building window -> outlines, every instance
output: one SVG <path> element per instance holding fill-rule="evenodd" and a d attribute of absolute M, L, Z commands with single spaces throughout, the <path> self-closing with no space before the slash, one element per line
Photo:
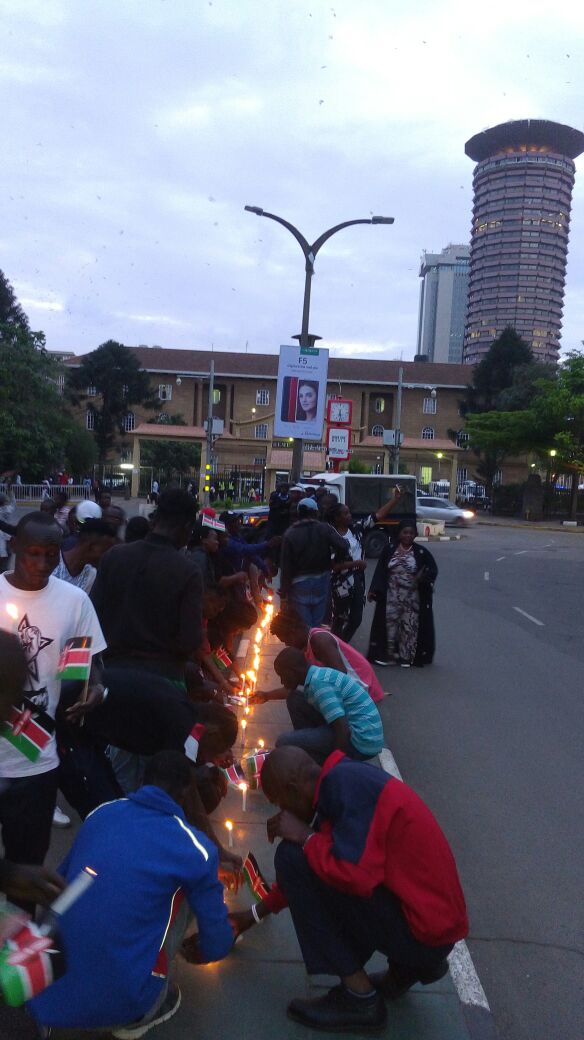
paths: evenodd
<path fill-rule="evenodd" d="M 498 486 L 502 484 L 503 474 L 502 469 L 498 468 L 496 471 L 493 478 L 493 485 Z"/>
<path fill-rule="evenodd" d="M 169 419 L 170 418 L 169 413 L 163 411 L 159 413 L 158 420 L 159 423 L 168 423 Z"/>
<path fill-rule="evenodd" d="M 219 404 L 221 400 L 221 390 L 217 389 L 214 389 L 212 395 L 212 400 L 214 405 Z"/>
<path fill-rule="evenodd" d="M 266 460 L 265 456 L 257 456 L 255 457 L 254 458 L 254 466 L 262 467 L 266 465 Z"/>
<path fill-rule="evenodd" d="M 92 432 L 95 428 L 95 413 L 93 409 L 87 409 L 86 414 L 86 429 Z"/>
<path fill-rule="evenodd" d="M 459 430 L 456 439 L 456 443 L 458 447 L 464 447 L 468 444 L 470 435 L 469 433 L 463 430 Z"/>
<path fill-rule="evenodd" d="M 468 471 L 467 467 L 458 467 L 458 483 L 465 483 L 468 479 Z"/>
<path fill-rule="evenodd" d="M 420 475 L 419 482 L 421 486 L 427 487 L 432 479 L 432 466 L 420 466 Z"/>
<path fill-rule="evenodd" d="M 423 414 L 436 414 L 437 408 L 437 402 L 436 398 L 428 397 L 423 398 Z"/>
<path fill-rule="evenodd" d="M 256 391 L 256 405 L 261 406 L 269 406 L 269 399 L 270 393 L 268 389 L 260 389 Z"/>
<path fill-rule="evenodd" d="M 91 397 L 95 397 L 97 394 L 97 390 L 95 386 L 88 386 L 86 390 L 86 396 Z"/>
<path fill-rule="evenodd" d="M 435 435 L 434 428 L 430 426 L 427 426 L 422 429 L 422 439 L 433 440 Z"/>
<path fill-rule="evenodd" d="M 382 398 L 375 398 L 375 412 L 379 414 L 383 413 L 385 409 L 385 400 Z"/>
<path fill-rule="evenodd" d="M 64 394 L 65 382 L 65 375 L 63 374 L 58 375 L 56 380 L 57 390 L 60 395 Z"/>
<path fill-rule="evenodd" d="M 267 423 L 260 423 L 255 426 L 255 439 L 267 439 L 268 435 L 268 427 Z"/>
<path fill-rule="evenodd" d="M 384 432 L 384 427 L 380 425 L 374 425 L 371 432 L 373 436 L 378 437 L 382 437 Z"/>
<path fill-rule="evenodd" d="M 123 428 L 125 432 L 132 432 L 135 428 L 135 416 L 133 412 L 127 412 L 123 419 Z"/>
<path fill-rule="evenodd" d="M 158 395 L 160 400 L 164 401 L 168 401 L 172 400 L 172 389 L 173 389 L 171 384 L 159 384 L 159 390 Z"/>

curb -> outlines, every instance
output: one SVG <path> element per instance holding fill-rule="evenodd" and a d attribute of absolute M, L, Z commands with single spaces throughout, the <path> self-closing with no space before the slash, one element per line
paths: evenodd
<path fill-rule="evenodd" d="M 484 990 L 481 983 L 466 942 L 464 940 L 457 943 L 449 956 L 450 974 L 459 999 L 464 1020 L 472 1040 L 500 1040 L 493 1016 Z M 400 780 L 403 780 L 399 768 L 391 751 L 384 747 L 379 755 L 380 765 L 386 772 Z"/>
<path fill-rule="evenodd" d="M 496 528 L 512 528 L 527 531 L 547 531 L 559 533 L 584 534 L 584 526 L 575 528 L 571 527 L 543 525 L 544 524 L 531 524 L 524 522 L 514 522 L 511 520 L 508 522 L 497 522 L 486 520 L 478 520 L 477 524 L 483 526 L 488 526 Z"/>
<path fill-rule="evenodd" d="M 463 536 L 459 534 L 454 535 L 441 535 L 421 536 L 417 536 L 415 540 L 416 543 L 425 542 L 431 542 L 460 541 Z"/>

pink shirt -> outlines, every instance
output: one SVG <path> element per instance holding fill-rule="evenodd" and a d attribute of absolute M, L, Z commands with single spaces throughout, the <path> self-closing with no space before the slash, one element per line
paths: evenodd
<path fill-rule="evenodd" d="M 348 674 L 354 677 L 365 686 L 374 702 L 380 702 L 385 695 L 372 666 L 363 655 L 358 652 L 355 648 L 340 639 L 327 629 L 317 627 L 310 630 L 308 643 L 305 653 L 306 660 L 315 665 L 322 666 L 322 662 L 317 659 L 312 651 L 311 640 L 313 635 L 324 633 L 332 636 L 335 640 L 340 654 Z"/>

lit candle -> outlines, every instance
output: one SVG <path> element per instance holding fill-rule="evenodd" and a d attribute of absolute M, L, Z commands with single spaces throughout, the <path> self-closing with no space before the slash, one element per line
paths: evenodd
<path fill-rule="evenodd" d="M 14 603 L 8 603 L 6 606 L 6 610 L 9 620 L 9 628 L 5 630 L 12 632 L 11 633 L 17 636 L 18 632 L 18 609 Z"/>
<path fill-rule="evenodd" d="M 244 711 L 245 715 L 249 715 L 251 710 L 249 704 L 246 704 Z M 244 718 L 243 722 L 242 720 L 242 725 L 245 723 L 246 726 L 247 724 Z"/>
<path fill-rule="evenodd" d="M 246 798 L 248 786 L 246 782 L 242 782 L 238 785 L 242 795 L 242 811 L 246 813 Z"/>
<path fill-rule="evenodd" d="M 232 849 L 233 847 L 233 824 L 231 820 L 225 820 L 225 826 L 228 832 L 228 847 Z"/>
<path fill-rule="evenodd" d="M 259 749 L 262 750 L 264 749 L 265 743 L 263 739 L 259 739 L 258 744 Z"/>
<path fill-rule="evenodd" d="M 256 629 L 255 639 L 255 643 L 258 644 L 261 642 L 263 635 L 261 628 Z"/>
<path fill-rule="evenodd" d="M 268 603 L 271 604 L 273 601 L 273 595 L 271 594 L 269 594 L 267 598 L 268 599 Z"/>
<path fill-rule="evenodd" d="M 260 663 L 260 658 L 259 654 L 256 654 L 254 658 L 253 665 L 254 663 L 254 669 L 257 671 L 259 669 Z"/>
<path fill-rule="evenodd" d="M 241 734 L 242 732 L 241 741 L 241 745 L 243 749 L 245 742 L 245 733 L 247 725 L 247 722 L 244 718 L 241 722 Z"/>

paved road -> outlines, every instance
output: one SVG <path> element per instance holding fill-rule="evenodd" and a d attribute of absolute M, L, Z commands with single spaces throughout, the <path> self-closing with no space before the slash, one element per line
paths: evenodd
<path fill-rule="evenodd" d="M 502 1040 L 581 1040 L 584 1033 L 584 999 L 582 983 L 584 952 L 584 758 L 582 751 L 584 712 L 581 677 L 584 660 L 584 624 L 581 589 L 584 577 L 584 535 L 478 528 L 457 542 L 431 544 L 440 568 L 435 605 L 439 649 L 433 667 L 423 670 L 380 669 L 386 688 L 394 690 L 390 744 L 404 777 L 431 803 L 455 847 L 471 913 L 471 952 L 492 1007 Z M 365 622 L 358 641 L 363 647 L 368 626 Z"/>

